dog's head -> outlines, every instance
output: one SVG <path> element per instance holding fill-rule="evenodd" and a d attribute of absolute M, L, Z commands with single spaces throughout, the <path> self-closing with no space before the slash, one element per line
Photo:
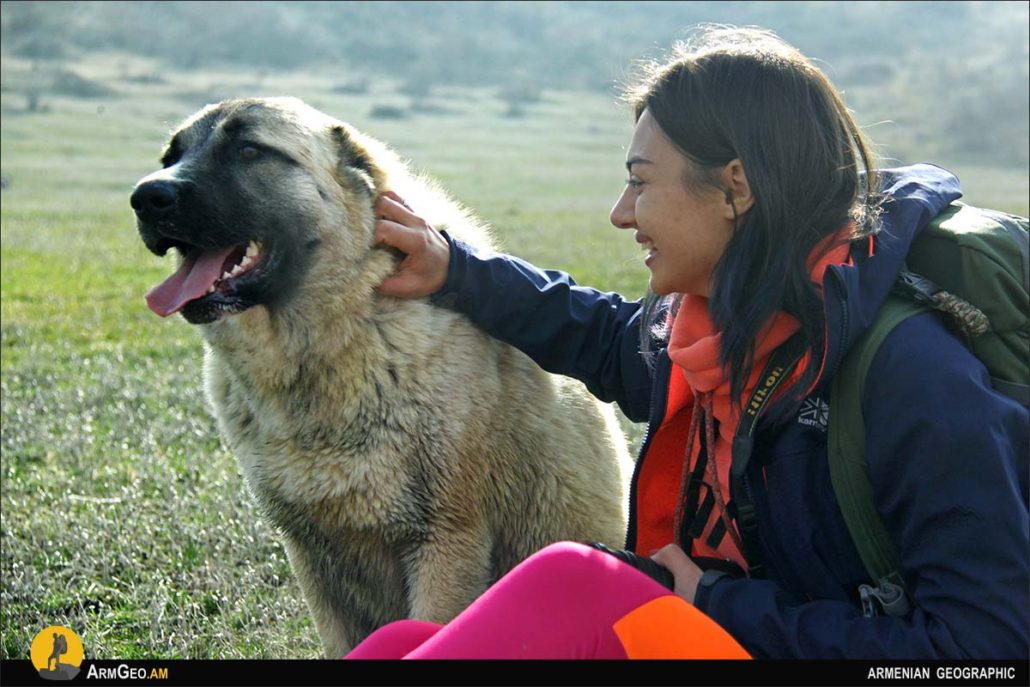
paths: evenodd
<path fill-rule="evenodd" d="M 161 257 L 173 248 L 181 254 L 182 262 L 175 273 L 146 296 L 149 307 L 163 317 L 179 311 L 192 324 L 206 324 L 262 304 L 271 308 L 289 303 L 317 263 L 369 252 L 373 227 L 371 207 L 387 180 L 379 162 L 385 151 L 369 152 L 373 142 L 339 122 L 293 98 L 231 100 L 203 108 L 174 132 L 161 157 L 162 169 L 140 180 L 130 196 L 140 235 L 148 249 Z"/>

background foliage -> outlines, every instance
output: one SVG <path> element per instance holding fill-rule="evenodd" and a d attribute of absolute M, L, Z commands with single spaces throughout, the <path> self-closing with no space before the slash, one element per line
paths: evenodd
<path fill-rule="evenodd" d="M 607 91 L 634 59 L 657 54 L 696 22 L 751 24 L 773 29 L 808 55 L 819 58 L 868 124 L 890 119 L 895 125 L 875 129 L 876 137 L 891 144 L 892 154 L 906 160 L 915 154 L 1018 166 L 1027 164 L 1027 50 L 1030 13 L 1026 2 L 444 2 L 47 2 L 5 2 L 1 37 L 14 55 L 44 59 L 56 57 L 71 61 L 96 50 L 117 50 L 154 58 L 171 67 L 192 69 L 217 65 L 252 70 L 331 68 L 342 78 L 357 73 L 402 78 L 417 90 L 446 85 L 496 86 L 525 94 L 546 88 Z"/>

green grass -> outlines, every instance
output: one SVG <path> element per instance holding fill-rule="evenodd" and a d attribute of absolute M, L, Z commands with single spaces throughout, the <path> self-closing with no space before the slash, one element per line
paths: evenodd
<path fill-rule="evenodd" d="M 127 196 L 135 180 L 152 170 L 168 130 L 212 96 L 294 94 L 391 144 L 491 224 L 503 247 L 538 264 L 568 270 L 581 282 L 636 297 L 643 293 L 647 277 L 631 235 L 612 228 L 606 218 L 623 182 L 624 149 L 631 132 L 629 114 L 609 97 L 551 92 L 522 119 L 502 118 L 506 106 L 488 91 L 450 90 L 440 95 L 450 114 L 383 122 L 367 117 L 374 104 L 407 104 L 387 83 L 362 96 L 332 95 L 333 74 L 265 76 L 258 88 L 249 74 L 211 73 L 171 75 L 160 85 L 116 83 L 124 95 L 103 100 L 44 98 L 48 111 L 28 114 L 18 93 L 4 93 L 0 165 L 11 186 L 3 191 L 0 213 L 2 410 L 0 473 L 0 658 L 26 658 L 33 635 L 50 624 L 67 625 L 83 637 L 87 656 L 101 658 L 314 657 L 320 651 L 315 632 L 277 536 L 260 518 L 231 455 L 222 446 L 200 390 L 200 338 L 181 318 L 159 319 L 146 310 L 142 294 L 166 276 L 169 266 L 146 252 L 137 238 Z M 975 191 L 969 200 L 1026 213 L 1026 172 L 973 169 L 962 176 Z M 123 57 L 109 56 L 78 66 L 87 76 L 112 81 Z M 26 76 L 28 64 L 4 57 L 4 78 Z M 627 427 L 636 443 L 641 429 Z"/>

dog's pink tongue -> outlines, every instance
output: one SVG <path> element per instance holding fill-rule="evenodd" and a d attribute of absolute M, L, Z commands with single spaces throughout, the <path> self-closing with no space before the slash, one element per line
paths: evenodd
<path fill-rule="evenodd" d="M 189 253 L 176 273 L 150 291 L 146 296 L 147 305 L 156 314 L 165 317 L 179 311 L 189 302 L 205 295 L 210 287 L 222 274 L 224 261 L 235 249 L 234 245 L 223 249 L 202 250 L 198 248 Z"/>

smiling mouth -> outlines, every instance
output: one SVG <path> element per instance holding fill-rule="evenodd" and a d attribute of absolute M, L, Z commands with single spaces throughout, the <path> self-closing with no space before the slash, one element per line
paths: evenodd
<path fill-rule="evenodd" d="M 637 240 L 640 247 L 645 253 L 644 261 L 646 265 L 650 264 L 656 254 L 656 250 L 654 242 L 647 238 L 638 235 Z"/>
<path fill-rule="evenodd" d="M 247 243 L 218 248 L 204 248 L 182 244 L 176 246 L 183 254 L 183 261 L 176 272 L 146 295 L 147 306 L 160 317 L 167 317 L 192 304 L 209 305 L 216 309 L 227 312 L 237 312 L 246 309 L 236 296 L 240 285 L 260 278 L 262 245 L 254 240 Z"/>

